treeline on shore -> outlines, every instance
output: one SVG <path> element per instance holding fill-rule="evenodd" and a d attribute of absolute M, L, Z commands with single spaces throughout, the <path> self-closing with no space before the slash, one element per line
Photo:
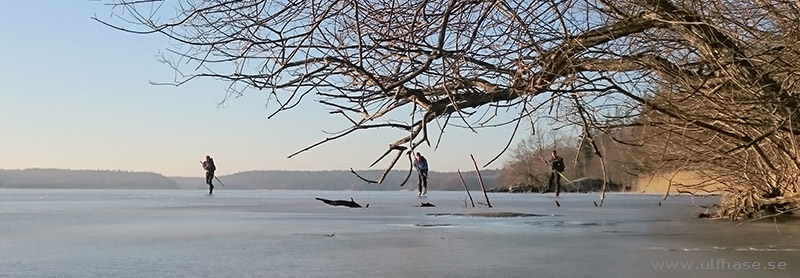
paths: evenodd
<path fill-rule="evenodd" d="M 0 188 L 60 188 L 91 189 L 179 189 L 178 184 L 173 180 L 160 174 L 148 172 L 132 172 L 116 170 L 80 170 L 44 169 L 4 170 L 0 169 Z"/>
<path fill-rule="evenodd" d="M 80 170 L 48 169 L 0 170 L 0 188 L 124 189 L 207 189 L 204 177 L 168 177 L 161 174 L 149 172 L 135 172 L 116 170 Z M 225 186 L 225 190 L 374 190 L 379 191 L 402 190 L 417 190 L 418 178 L 416 172 L 400 171 L 391 171 L 381 184 L 370 183 L 361 179 L 350 171 L 344 170 L 304 171 L 276 170 L 259 170 L 242 172 L 230 175 L 218 176 L 219 180 L 214 180 L 215 185 L 220 186 L 220 180 Z M 482 190 L 476 171 L 461 172 L 461 176 L 456 172 L 429 172 L 429 190 L 456 191 L 464 190 L 465 183 L 469 190 L 474 191 Z M 501 178 L 502 170 L 481 170 L 481 178 L 488 192 L 529 192 L 537 190 L 504 185 Z M 599 190 L 598 184 L 602 182 L 595 179 L 581 179 L 564 185 L 564 192 L 582 192 Z M 356 172 L 365 179 L 378 180 L 382 174 L 383 170 L 362 170 Z M 613 191 L 621 189 L 618 184 L 612 184 L 608 190 Z"/>
<path fill-rule="evenodd" d="M 66 188 L 89 189 L 198 189 L 207 187 L 203 177 L 168 177 L 157 173 L 147 172 L 134 172 L 115 170 L 81 170 L 47 169 L 0 170 L 0 188 Z M 264 170 L 243 172 L 218 177 L 227 189 L 248 189 L 329 190 L 416 190 L 418 180 L 416 172 L 412 172 L 405 185 L 400 186 L 408 175 L 408 171 L 391 171 L 382 184 L 368 183 L 349 171 L 343 170 L 307 171 Z M 464 186 L 457 172 L 429 172 L 429 190 L 464 190 Z M 481 174 L 487 190 L 495 187 L 495 182 L 500 174 L 500 170 L 483 170 Z M 461 173 L 470 190 L 480 190 L 477 174 L 473 171 Z M 375 180 L 380 178 L 383 170 L 364 170 L 357 173 L 365 178 Z M 219 186 L 219 180 L 213 182 Z"/>

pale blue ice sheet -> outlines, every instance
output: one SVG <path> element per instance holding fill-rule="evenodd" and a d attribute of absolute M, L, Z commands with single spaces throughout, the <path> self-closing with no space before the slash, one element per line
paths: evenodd
<path fill-rule="evenodd" d="M 195 190 L 90 190 L 0 189 L 0 277 L 489 277 L 753 277 L 793 277 L 800 268 L 800 230 L 797 223 L 776 225 L 772 222 L 754 223 L 741 226 L 725 221 L 696 219 L 696 214 L 705 210 L 696 206 L 714 203 L 713 198 L 671 198 L 665 201 L 656 195 L 609 194 L 603 208 L 593 206 L 599 199 L 597 194 L 566 194 L 558 198 L 561 207 L 556 206 L 552 195 L 528 194 L 489 194 L 493 209 L 480 205 L 475 208 L 464 206 L 468 199 L 464 192 L 431 192 L 425 199 L 410 191 L 266 191 L 219 190 L 212 197 Z M 733 262 L 786 262 L 785 270 L 734 270 Z M 352 199 L 370 208 L 358 209 L 328 206 L 313 198 Z M 538 216 L 504 218 L 465 216 L 465 214 L 507 212 L 534 214 Z M 655 269 L 659 263 L 694 263 L 697 269 L 683 270 Z M 486 202 L 480 192 L 472 192 L 476 202 Z M 434 208 L 414 207 L 423 202 L 436 204 Z M 699 269 L 713 261 L 719 269 Z"/>

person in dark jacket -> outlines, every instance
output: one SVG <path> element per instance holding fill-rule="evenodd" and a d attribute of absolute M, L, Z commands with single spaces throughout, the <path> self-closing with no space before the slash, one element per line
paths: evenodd
<path fill-rule="evenodd" d="M 548 181 L 548 187 L 547 191 L 552 192 L 551 188 L 555 184 L 555 191 L 557 197 L 560 193 L 561 181 L 560 183 L 561 178 L 561 174 L 565 169 L 565 165 L 562 157 L 558 156 L 557 151 L 553 149 L 551 157 L 548 164 L 550 165 L 551 170 L 551 174 Z"/>
<path fill-rule="evenodd" d="M 206 172 L 205 179 L 206 177 L 206 182 L 209 186 L 209 194 L 210 196 L 213 192 L 214 187 L 212 182 L 215 175 L 214 173 L 216 169 L 216 167 L 213 160 L 210 156 L 211 155 L 206 155 L 205 159 L 202 163 L 203 168 Z"/>
<path fill-rule="evenodd" d="M 417 170 L 419 179 L 419 196 L 427 195 L 428 166 L 427 161 L 425 157 L 420 154 L 422 153 L 417 152 L 414 164 Z"/>

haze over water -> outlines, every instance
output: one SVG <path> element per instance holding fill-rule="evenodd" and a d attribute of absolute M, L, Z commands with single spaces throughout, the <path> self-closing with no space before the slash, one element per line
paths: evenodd
<path fill-rule="evenodd" d="M 561 207 L 556 206 L 552 195 L 526 194 L 488 194 L 493 208 L 480 205 L 472 209 L 464 192 L 431 192 L 425 199 L 410 191 L 274 191 L 226 190 L 223 186 L 211 197 L 201 190 L 90 190 L 0 189 L 0 277 L 489 277 L 754 277 L 795 277 L 800 267 L 800 227 L 797 222 L 776 224 L 770 221 L 740 225 L 726 221 L 697 219 L 696 215 L 706 209 L 697 207 L 689 197 L 672 197 L 664 201 L 657 195 L 609 194 L 602 208 L 594 207 L 597 194 L 564 194 L 558 200 Z M 356 209 L 329 206 L 313 198 L 352 199 L 370 208 Z M 488 217 L 500 211 L 527 214 L 519 217 Z M 715 203 L 714 198 L 694 198 L 695 204 L 704 205 Z M 485 202 L 480 192 L 472 192 L 476 202 Z M 423 202 L 433 203 L 437 207 L 416 207 Z"/>

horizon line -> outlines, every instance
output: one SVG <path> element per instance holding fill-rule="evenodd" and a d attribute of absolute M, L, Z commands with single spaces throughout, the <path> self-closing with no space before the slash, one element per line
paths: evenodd
<path fill-rule="evenodd" d="M 83 169 L 61 168 L 48 168 L 30 167 L 28 168 L 22 168 L 12 169 L 0 168 L 0 171 L 15 171 L 38 170 L 48 170 L 71 171 L 85 171 L 108 172 L 145 173 L 163 175 L 161 176 L 176 178 L 192 178 L 196 176 L 173 175 L 169 175 L 158 172 L 151 171 L 116 169 Z M 285 172 L 332 172 L 337 171 L 346 172 L 350 172 L 354 171 L 358 172 L 365 171 L 385 171 L 385 169 L 362 169 L 358 170 L 352 169 L 318 169 L 314 170 L 300 169 L 260 169 L 258 170 L 245 170 L 223 175 L 226 176 L 249 172 L 266 172 L 270 171 Z M 431 170 L 430 172 L 441 173 L 455 173 L 461 170 L 451 171 L 435 171 Z M 493 169 L 484 169 L 480 171 L 498 171 L 503 170 L 500 168 Z M 402 170 L 392 169 L 392 171 L 404 172 L 409 170 Z M 464 172 L 474 172 L 474 170 L 461 171 Z M 199 173 L 198 176 L 202 176 Z"/>

